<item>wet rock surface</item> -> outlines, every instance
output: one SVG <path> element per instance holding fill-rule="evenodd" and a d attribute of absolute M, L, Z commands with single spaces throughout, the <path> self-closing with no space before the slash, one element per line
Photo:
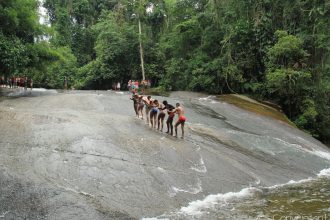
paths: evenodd
<path fill-rule="evenodd" d="M 170 213 L 194 201 L 216 193 L 236 192 L 251 185 L 269 186 L 314 176 L 321 170 L 329 166 L 329 149 L 306 134 L 281 122 L 245 111 L 229 104 L 195 93 L 173 93 L 167 100 L 172 104 L 179 102 L 185 106 L 187 114 L 186 137 L 183 141 L 150 128 L 141 120 L 134 117 L 133 105 L 129 93 L 106 91 L 86 91 L 60 92 L 52 90 L 34 90 L 28 95 L 21 97 L 0 99 L 0 219 L 133 219 Z M 155 97 L 162 101 L 164 97 Z"/>

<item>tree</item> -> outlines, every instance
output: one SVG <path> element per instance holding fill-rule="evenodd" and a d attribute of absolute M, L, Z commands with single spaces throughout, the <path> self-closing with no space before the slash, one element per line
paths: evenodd
<path fill-rule="evenodd" d="M 305 61 L 309 54 L 302 48 L 302 41 L 298 38 L 283 31 L 276 31 L 275 35 L 277 36 L 278 40 L 273 47 L 268 50 L 268 59 L 266 75 L 267 88 L 270 94 L 280 98 L 278 98 L 282 105 L 287 106 L 289 116 L 292 117 L 299 113 L 299 108 L 298 106 L 301 102 L 300 97 L 306 95 L 308 86 L 311 82 L 311 74 L 305 65 Z"/>
<path fill-rule="evenodd" d="M 24 69 L 29 62 L 27 46 L 34 43 L 34 38 L 39 32 L 39 27 L 37 21 L 37 9 L 38 3 L 34 0 L 14 0 L 12 1 L 0 1 L 0 72 L 7 76 L 20 73 L 25 70 Z"/>
<path fill-rule="evenodd" d="M 210 0 L 141 0 L 137 1 L 117 0 L 44 0 L 44 5 L 48 11 L 51 27 L 46 28 L 37 24 L 37 0 L 0 1 L 0 71 L 5 75 L 25 73 L 33 76 L 40 85 L 47 87 L 62 87 L 63 76 L 74 81 L 75 87 L 89 89 L 109 89 L 113 82 L 124 82 L 130 79 L 151 78 L 153 85 L 172 90 L 181 90 L 204 91 L 211 93 L 244 93 L 257 98 L 277 102 L 296 124 L 322 140 L 330 140 L 330 103 L 329 99 L 330 71 L 330 4 L 323 0 L 249 0 Z M 49 42 L 42 42 L 42 37 L 46 33 L 49 37 Z"/>

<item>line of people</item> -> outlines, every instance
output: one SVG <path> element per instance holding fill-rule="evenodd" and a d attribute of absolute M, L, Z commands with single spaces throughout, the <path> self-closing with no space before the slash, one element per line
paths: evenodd
<path fill-rule="evenodd" d="M 5 78 L 5 76 L 1 76 L 3 77 L 0 77 L 0 87 L 7 88 L 17 88 L 22 87 L 20 88 L 25 88 L 26 91 L 28 87 L 30 87 L 32 91 L 33 85 L 33 80 L 26 77 L 11 77 Z"/>
<path fill-rule="evenodd" d="M 137 93 L 140 88 L 143 95 L 145 90 L 146 89 L 151 87 L 151 81 L 149 80 L 141 80 L 140 82 L 137 80 L 129 80 L 127 84 L 128 89 L 130 92 Z"/>
<path fill-rule="evenodd" d="M 167 129 L 166 133 L 173 135 L 173 122 L 176 113 L 178 115 L 178 119 L 174 125 L 175 135 L 173 136 L 177 137 L 177 126 L 181 125 L 182 134 L 181 138 L 184 138 L 184 127 L 186 119 L 185 112 L 183 107 L 180 103 L 176 103 L 176 107 L 170 104 L 165 100 L 162 103 L 157 100 L 153 99 L 149 96 L 138 95 L 137 93 L 133 93 L 133 95 L 130 99 L 133 101 L 133 105 L 135 113 L 138 118 L 144 119 L 143 110 L 145 108 L 146 119 L 146 123 L 153 128 L 158 130 L 163 131 L 165 117 L 167 112 L 168 116 L 166 121 Z"/>

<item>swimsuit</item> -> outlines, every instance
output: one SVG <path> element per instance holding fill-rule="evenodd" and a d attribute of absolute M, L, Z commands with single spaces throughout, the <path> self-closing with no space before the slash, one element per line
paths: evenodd
<path fill-rule="evenodd" d="M 161 111 L 160 110 L 159 116 L 161 116 L 165 117 L 165 112 Z"/>
<path fill-rule="evenodd" d="M 172 118 L 176 115 L 175 114 L 174 112 L 170 112 L 168 113 L 170 118 Z"/>
<path fill-rule="evenodd" d="M 185 122 L 186 121 L 186 117 L 184 116 L 180 116 L 179 118 L 179 122 Z"/>
<path fill-rule="evenodd" d="M 151 111 L 152 111 L 153 115 L 154 114 L 158 113 L 158 109 L 155 107 L 153 107 Z"/>

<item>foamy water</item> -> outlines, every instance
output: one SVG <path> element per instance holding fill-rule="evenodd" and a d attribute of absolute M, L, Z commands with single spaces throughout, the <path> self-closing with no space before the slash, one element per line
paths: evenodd
<path fill-rule="evenodd" d="M 203 199 L 190 202 L 187 206 L 182 206 L 179 210 L 166 214 L 157 217 L 147 218 L 143 218 L 143 220 L 162 219 L 175 219 L 188 218 L 186 219 L 195 218 L 206 218 L 210 211 L 216 212 L 220 208 L 226 209 L 227 204 L 239 204 L 240 201 L 254 197 L 255 198 L 258 194 L 262 194 L 266 191 L 273 190 L 280 190 L 283 188 L 296 185 L 302 185 L 306 183 L 311 183 L 321 178 L 330 178 L 330 168 L 321 170 L 316 177 L 311 177 L 306 179 L 298 180 L 292 180 L 286 183 L 282 184 L 278 184 L 273 186 L 267 187 L 250 187 L 244 188 L 237 192 L 233 192 L 221 193 L 213 195 L 208 195 Z M 234 206 L 231 210 L 232 211 L 236 210 Z M 268 219 L 264 215 L 262 219 Z M 177 189 L 177 191 L 185 191 L 181 190 Z"/>
<path fill-rule="evenodd" d="M 202 173 L 206 173 L 207 171 L 207 169 L 204 162 L 203 158 L 201 156 L 199 163 L 197 164 L 193 164 L 195 165 L 191 167 L 191 169 L 197 172 Z"/>
<path fill-rule="evenodd" d="M 214 102 L 214 99 L 217 97 L 213 96 L 208 96 L 206 97 L 200 98 L 197 100 L 203 101 L 207 101 Z"/>
<path fill-rule="evenodd" d="M 311 153 L 322 158 L 326 159 L 330 161 L 330 153 L 322 151 L 316 150 L 312 151 Z"/>
<path fill-rule="evenodd" d="M 210 195 L 208 196 L 204 199 L 191 202 L 186 207 L 182 207 L 178 213 L 180 214 L 187 215 L 200 215 L 208 209 L 209 209 L 213 208 L 216 204 L 229 202 L 228 201 L 230 200 L 244 198 L 254 195 L 256 192 L 260 191 L 259 189 L 252 187 L 250 188 L 245 188 L 238 192 L 229 192 L 224 194 Z"/>
<path fill-rule="evenodd" d="M 179 192 L 187 193 L 192 194 L 194 195 L 199 193 L 203 191 L 202 186 L 202 184 L 199 178 L 198 181 L 196 185 L 195 186 L 193 185 L 187 185 L 187 187 L 185 188 L 178 187 L 172 186 L 170 191 L 169 194 L 172 198 L 174 196 Z"/>
<path fill-rule="evenodd" d="M 330 168 L 326 169 L 324 169 L 319 172 L 320 173 L 316 175 L 319 177 L 330 177 Z"/>

